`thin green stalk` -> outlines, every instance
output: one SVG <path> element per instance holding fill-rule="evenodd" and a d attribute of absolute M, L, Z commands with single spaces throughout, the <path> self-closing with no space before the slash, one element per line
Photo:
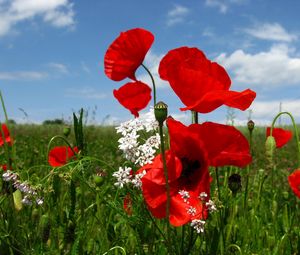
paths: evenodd
<path fill-rule="evenodd" d="M 221 255 L 225 254 L 224 253 L 224 248 L 225 244 L 224 235 L 224 231 L 223 220 L 222 211 L 223 210 L 219 209 L 219 220 L 220 232 L 221 236 L 220 239 L 222 243 L 220 246 L 220 249 Z M 218 169 L 219 168 L 215 167 L 215 171 L 217 184 L 218 196 L 218 200 L 221 201 L 221 195 L 219 179 Z"/>
<path fill-rule="evenodd" d="M 270 134 L 270 136 L 272 136 L 273 128 L 274 130 L 275 123 L 280 116 L 284 114 L 287 114 L 290 118 L 292 122 L 293 127 L 295 134 L 298 151 L 298 155 L 297 153 L 298 159 L 298 164 L 300 167 L 300 146 L 299 137 L 298 128 L 297 128 L 295 120 L 291 113 L 287 112 L 281 112 L 277 114 L 273 120 L 271 127 Z"/>
<path fill-rule="evenodd" d="M 156 104 L 156 87 L 155 82 L 153 76 L 147 67 L 143 64 L 140 65 L 146 70 L 150 77 L 152 82 L 153 90 L 153 100 L 155 106 Z"/>
<path fill-rule="evenodd" d="M 171 252 L 170 235 L 170 225 L 169 221 L 170 209 L 170 188 L 169 184 L 168 171 L 166 162 L 165 151 L 164 141 L 163 132 L 163 123 L 160 123 L 159 126 L 160 143 L 161 153 L 163 163 L 163 167 L 165 178 L 166 186 L 167 200 L 166 209 L 167 227 L 167 241 L 169 252 Z"/>
<path fill-rule="evenodd" d="M 198 112 L 194 111 L 192 111 L 192 124 L 198 124 L 199 121 L 198 116 Z"/>

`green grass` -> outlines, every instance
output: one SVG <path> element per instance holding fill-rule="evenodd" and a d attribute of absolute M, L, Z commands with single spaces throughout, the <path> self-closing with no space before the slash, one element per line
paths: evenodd
<path fill-rule="evenodd" d="M 16 210 L 11 187 L 2 181 L 2 189 L 0 197 L 0 254 L 148 254 L 170 254 L 164 235 L 166 224 L 165 220 L 155 220 L 148 212 L 139 191 L 127 188 L 119 189 L 114 186 L 114 178 L 110 175 L 126 162 L 118 150 L 118 137 L 113 127 L 99 127 L 93 126 L 84 128 L 86 151 L 86 156 L 63 167 L 52 169 L 47 162 L 48 143 L 54 135 L 63 135 L 63 126 L 47 125 L 12 125 L 11 130 L 14 141 L 13 161 L 14 171 L 18 172 L 22 181 L 27 181 L 38 189 L 39 194 L 44 198 L 44 205 L 23 206 L 21 210 Z M 220 188 L 218 193 L 215 168 L 210 170 L 213 180 L 211 187 L 211 195 L 218 207 L 218 211 L 210 215 L 205 226 L 205 233 L 198 235 L 188 226 L 170 229 L 172 254 L 288 254 L 300 254 L 300 220 L 299 199 L 295 197 L 288 184 L 287 177 L 297 166 L 297 147 L 294 140 L 281 149 L 276 150 L 273 165 L 269 164 L 265 157 L 265 128 L 254 128 L 252 145 L 253 155 L 253 162 L 248 168 L 224 167 L 218 169 Z M 234 195 L 228 187 L 228 176 L 236 172 L 242 176 L 242 188 Z M 123 199 L 127 194 L 131 195 L 133 206 L 132 216 L 123 211 Z M 96 183 L 94 177 L 98 171 L 104 171 L 108 174 L 103 177 L 103 183 Z M 3 149 L 0 155 L 0 161 L 5 162 L 5 154 Z M 65 144 L 60 140 L 55 140 L 52 146 Z M 68 141 L 75 143 L 73 131 Z M 244 133 L 248 136 L 247 130 L 243 129 Z"/>

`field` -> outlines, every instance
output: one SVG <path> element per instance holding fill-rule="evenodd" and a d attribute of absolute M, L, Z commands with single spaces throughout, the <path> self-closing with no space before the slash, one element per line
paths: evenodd
<path fill-rule="evenodd" d="M 19 173 L 19 179 L 35 188 L 39 196 L 43 198 L 43 204 L 21 205 L 19 195 L 8 182 L 1 181 L 2 189 L 0 199 L 0 254 L 212 254 L 300 254 L 300 245 L 299 200 L 288 185 L 287 177 L 297 168 L 297 147 L 294 139 L 283 147 L 276 149 L 272 164 L 265 156 L 266 131 L 264 127 L 255 127 L 252 136 L 252 148 L 253 162 L 245 168 L 232 167 L 210 168 L 211 182 L 211 199 L 215 202 L 217 210 L 209 215 L 202 233 L 197 233 L 188 224 L 178 227 L 169 226 L 165 219 L 155 219 L 148 210 L 140 190 L 127 186 L 120 188 L 115 185 L 116 179 L 112 174 L 126 162 L 118 146 L 119 135 L 113 127 L 87 126 L 83 128 L 85 154 L 63 166 L 53 168 L 48 163 L 48 145 L 51 138 L 59 135 L 64 137 L 64 125 L 12 125 L 10 131 L 14 141 L 11 153 L 15 172 Z M 66 138 L 73 146 L 76 142 L 74 130 L 72 127 L 70 136 Z M 65 145 L 63 139 L 57 138 L 49 146 Z M 241 175 L 241 184 L 233 178 L 228 179 L 233 173 Z M 243 126 L 242 131 L 249 140 L 249 130 Z M 1 159 L 5 162 L 5 150 L 1 150 Z"/>

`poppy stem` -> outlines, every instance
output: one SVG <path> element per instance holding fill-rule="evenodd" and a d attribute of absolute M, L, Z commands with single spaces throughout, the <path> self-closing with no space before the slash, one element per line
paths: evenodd
<path fill-rule="evenodd" d="M 297 146 L 298 150 L 297 159 L 298 157 L 298 166 L 300 166 L 300 146 L 299 137 L 298 128 L 297 128 L 295 120 L 291 113 L 287 112 L 281 112 L 277 114 L 273 120 L 270 131 L 270 136 L 272 136 L 273 128 L 274 130 L 275 123 L 280 116 L 284 114 L 288 115 L 290 118 L 292 122 L 293 127 L 296 139 Z"/>
<path fill-rule="evenodd" d="M 149 69 L 142 63 L 141 66 L 146 70 L 150 77 L 152 82 L 153 90 L 153 97 L 154 105 L 156 105 L 156 87 L 155 83 L 154 78 Z"/>
<path fill-rule="evenodd" d="M 169 222 L 170 208 L 170 190 L 169 183 L 167 166 L 165 154 L 165 150 L 163 132 L 163 123 L 159 123 L 159 127 L 160 143 L 161 155 L 163 163 L 163 168 L 165 177 L 166 187 L 167 198 L 166 209 L 167 227 L 167 243 L 169 251 L 170 252 L 171 252 L 170 237 L 170 226 Z"/>
<path fill-rule="evenodd" d="M 198 119 L 198 112 L 194 111 L 191 111 L 192 115 L 192 124 L 198 124 L 199 120 Z"/>

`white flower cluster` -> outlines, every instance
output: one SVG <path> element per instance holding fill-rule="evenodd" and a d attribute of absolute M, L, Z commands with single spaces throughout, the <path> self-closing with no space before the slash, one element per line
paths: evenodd
<path fill-rule="evenodd" d="M 125 154 L 125 158 L 129 160 L 137 165 L 142 166 L 151 163 L 155 156 L 155 154 L 160 145 L 160 138 L 158 133 L 150 137 L 142 144 L 139 142 L 140 135 L 139 131 L 149 132 L 157 130 L 158 127 L 158 123 L 155 119 L 154 115 L 154 111 L 152 108 L 148 113 L 138 118 L 133 119 L 123 123 L 122 122 L 120 126 L 116 127 L 117 133 L 121 133 L 122 137 L 118 140 L 119 144 L 119 149 Z"/>
<path fill-rule="evenodd" d="M 192 220 L 191 225 L 190 223 L 191 227 L 193 227 L 195 229 L 198 234 L 203 233 L 204 231 L 204 229 L 205 221 L 197 219 L 193 219 L 195 220 Z"/>
<path fill-rule="evenodd" d="M 145 170 L 138 174 L 133 174 L 133 172 L 131 168 L 129 167 L 123 167 L 125 168 L 119 167 L 119 170 L 113 173 L 112 176 L 113 176 L 118 180 L 113 184 L 119 188 L 123 188 L 126 184 L 131 184 L 135 187 L 139 189 L 141 188 L 142 184 L 141 179 L 146 173 L 146 171 Z"/>
<path fill-rule="evenodd" d="M 25 205 L 32 205 L 34 199 L 37 205 L 42 205 L 43 203 L 43 198 L 39 198 L 38 199 L 36 190 L 29 185 L 29 184 L 25 182 L 21 182 L 18 175 L 9 170 L 7 170 L 2 176 L 3 180 L 7 182 L 8 182 L 12 181 L 12 184 L 14 188 L 20 190 L 23 194 L 24 192 L 24 198 L 23 196 L 22 203 Z"/>

